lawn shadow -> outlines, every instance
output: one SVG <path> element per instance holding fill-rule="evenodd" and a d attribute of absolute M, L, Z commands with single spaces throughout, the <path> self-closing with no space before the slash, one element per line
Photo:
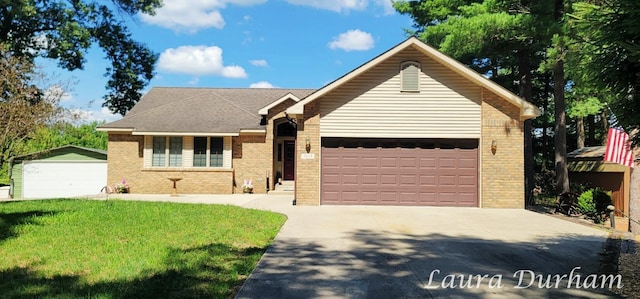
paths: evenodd
<path fill-rule="evenodd" d="M 38 218 L 43 217 L 47 217 L 52 216 L 57 214 L 58 212 L 54 211 L 50 211 L 38 210 L 40 211 L 16 212 L 12 212 L 8 213 L 0 212 L 0 243 L 1 243 L 8 239 L 13 238 L 18 236 L 18 233 L 16 231 L 16 227 L 18 226 L 30 224 L 39 224 Z"/>
<path fill-rule="evenodd" d="M 562 279 L 558 286 L 547 288 L 545 282 L 548 275 L 552 275 L 552 282 L 555 274 L 569 274 L 574 269 L 574 276 L 579 275 L 583 285 L 587 275 L 601 274 L 601 254 L 606 238 L 578 235 L 569 235 L 561 238 L 541 239 L 531 242 L 514 242 L 481 239 L 471 236 L 450 236 L 436 233 L 424 235 L 382 233 L 370 230 L 355 230 L 338 240 L 318 242 L 302 238 L 279 239 L 268 250 L 249 280 L 245 283 L 236 298 L 305 298 L 328 297 L 381 298 L 489 298 L 493 297 L 508 298 L 608 298 L 617 296 L 606 289 L 577 289 L 573 280 L 573 287 L 567 287 L 568 277 Z M 445 282 L 447 275 L 455 275 L 455 288 L 443 287 L 443 281 L 451 287 L 452 278 Z M 532 281 L 531 273 L 543 276 L 543 287 L 539 287 L 538 280 Z M 497 278 L 492 281 L 494 288 L 491 288 L 490 278 L 500 275 L 502 288 L 497 287 Z M 461 287 L 460 277 L 465 277 L 469 287 Z M 519 282 L 518 270 L 526 270 L 521 273 L 523 281 Z M 488 275 L 483 280 L 475 275 Z"/>
<path fill-rule="evenodd" d="M 33 266 L 27 267 L 17 267 L 6 270 L 0 272 L 0 292 L 2 298 L 41 298 L 45 297 L 68 298 L 86 297 L 99 298 L 228 298 L 233 296 L 253 269 L 255 264 L 264 252 L 266 248 L 238 248 L 223 244 L 211 244 L 203 246 L 185 249 L 175 248 L 170 248 L 164 263 L 164 271 L 143 272 L 139 277 L 131 280 L 126 279 L 89 284 L 85 283 L 86 279 L 80 275 L 74 274 L 46 277 L 35 271 Z"/>

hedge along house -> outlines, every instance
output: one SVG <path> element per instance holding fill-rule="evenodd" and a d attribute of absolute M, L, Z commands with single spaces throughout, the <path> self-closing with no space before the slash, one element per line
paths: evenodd
<path fill-rule="evenodd" d="M 103 150 L 68 145 L 26 155 L 14 157 L 10 161 L 9 171 L 11 184 L 11 197 L 17 199 L 73 197 L 100 194 L 101 190 L 107 183 L 107 152 Z"/>
<path fill-rule="evenodd" d="M 121 120 L 104 125 L 98 129 L 109 132 L 109 182 L 127 178 L 134 193 L 167 193 L 171 191 L 170 177 L 181 178 L 178 189 L 185 193 L 230 193 L 247 178 L 253 179 L 256 193 L 267 192 L 266 177 L 295 181 L 295 197 L 298 204 L 312 205 L 327 204 L 428 205 L 523 208 L 524 183 L 523 128 L 522 121 L 540 115 L 536 107 L 415 38 L 410 38 L 319 90 L 154 88 Z"/>

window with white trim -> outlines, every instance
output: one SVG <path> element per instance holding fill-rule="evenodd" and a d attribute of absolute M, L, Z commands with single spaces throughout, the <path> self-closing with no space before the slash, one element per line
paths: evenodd
<path fill-rule="evenodd" d="M 155 167 L 182 167 L 182 147 L 183 141 L 182 137 L 173 137 L 157 136 L 153 136 L 152 159 L 152 166 Z"/>
<path fill-rule="evenodd" d="M 177 136 L 145 136 L 144 163 L 144 167 L 149 168 L 231 168 L 232 161 L 231 137 Z"/>
<path fill-rule="evenodd" d="M 402 63 L 400 67 L 401 79 L 401 91 L 406 92 L 420 92 L 420 77 L 421 67 L 419 62 L 413 61 L 407 61 Z"/>
<path fill-rule="evenodd" d="M 224 146 L 224 141 L 223 137 L 194 137 L 194 148 L 193 167 L 223 167 L 223 162 L 224 158 L 223 154 Z"/>

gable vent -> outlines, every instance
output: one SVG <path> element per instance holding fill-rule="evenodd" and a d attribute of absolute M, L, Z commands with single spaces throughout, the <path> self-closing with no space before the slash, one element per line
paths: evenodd
<path fill-rule="evenodd" d="M 401 91 L 418 92 L 420 86 L 419 82 L 420 72 L 420 63 L 413 61 L 409 61 L 401 63 Z"/>

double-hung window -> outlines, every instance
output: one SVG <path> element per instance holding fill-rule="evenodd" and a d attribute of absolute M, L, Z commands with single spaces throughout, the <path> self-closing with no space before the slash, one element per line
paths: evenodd
<path fill-rule="evenodd" d="M 194 137 L 194 148 L 193 167 L 223 167 L 223 148 L 224 146 L 223 137 Z"/>
<path fill-rule="evenodd" d="M 152 157 L 152 167 L 182 167 L 182 145 L 183 141 L 182 137 L 177 137 L 153 136 Z"/>

